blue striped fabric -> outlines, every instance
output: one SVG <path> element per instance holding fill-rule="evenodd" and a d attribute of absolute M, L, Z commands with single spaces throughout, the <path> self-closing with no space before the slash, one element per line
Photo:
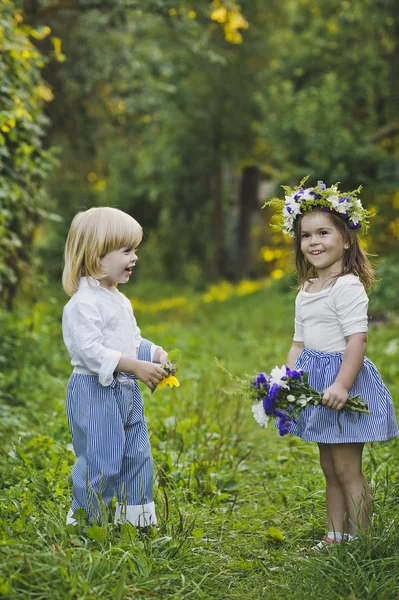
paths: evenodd
<path fill-rule="evenodd" d="M 369 407 L 371 415 L 340 412 L 320 406 L 302 409 L 298 423 L 291 426 L 290 433 L 299 436 L 304 440 L 322 443 L 349 443 L 379 441 L 386 440 L 399 435 L 392 398 L 375 366 L 369 359 L 365 358 L 360 372 L 349 394 L 359 394 L 365 400 Z M 343 353 L 324 353 L 305 348 L 299 357 L 295 367 L 309 373 L 309 383 L 315 390 L 322 392 L 333 383 L 342 364 Z"/>
<path fill-rule="evenodd" d="M 72 472 L 73 496 L 71 513 L 79 508 L 84 508 L 90 519 L 100 518 L 98 499 L 108 505 L 116 492 L 118 502 L 126 506 L 135 507 L 144 507 L 153 502 L 153 462 L 147 428 L 144 415 L 144 405 L 137 382 L 132 378 L 117 377 L 111 386 L 104 387 L 99 382 L 97 376 L 73 373 L 68 382 L 66 408 L 76 459 Z M 138 356 L 140 360 L 151 360 L 151 342 L 144 339 L 140 346 Z"/>
<path fill-rule="evenodd" d="M 138 350 L 138 359 L 146 361 L 151 362 L 151 350 L 152 342 L 143 338 Z"/>

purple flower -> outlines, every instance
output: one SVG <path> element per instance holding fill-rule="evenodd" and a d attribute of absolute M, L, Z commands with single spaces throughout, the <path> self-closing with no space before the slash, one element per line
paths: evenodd
<path fill-rule="evenodd" d="M 287 203 L 286 208 L 287 212 L 290 214 L 292 213 L 292 209 L 291 208 Z"/>
<path fill-rule="evenodd" d="M 350 200 L 349 196 L 343 196 L 339 201 L 339 203 L 342 203 L 347 201 Z"/>
<path fill-rule="evenodd" d="M 277 396 L 281 388 L 280 387 L 278 384 L 274 383 L 271 387 L 268 394 L 268 396 L 272 401 Z"/>
<path fill-rule="evenodd" d="M 361 227 L 361 223 L 359 222 L 356 224 L 355 224 L 352 222 L 350 222 L 349 225 L 350 228 L 353 229 L 360 229 Z"/>
<path fill-rule="evenodd" d="M 323 197 L 319 194 L 314 194 L 314 198 L 317 199 L 319 199 Z"/>
<path fill-rule="evenodd" d="M 323 181 L 322 182 L 321 180 L 317 182 L 317 184 L 320 188 L 320 189 L 324 191 L 326 188 L 326 186 Z"/>
<path fill-rule="evenodd" d="M 266 375 L 262 372 L 261 372 L 256 376 L 255 381 L 251 382 L 253 386 L 254 384 L 258 389 L 261 388 L 262 384 L 267 390 L 269 388 Z"/>
<path fill-rule="evenodd" d="M 263 401 L 263 407 L 266 415 L 269 416 L 273 415 L 273 404 L 268 395 Z"/>
<path fill-rule="evenodd" d="M 278 425 L 280 436 L 284 436 L 284 435 L 288 434 L 292 424 L 292 422 L 289 416 L 285 413 L 276 409 L 274 412 L 275 416 L 279 417 L 279 423 Z"/>
<path fill-rule="evenodd" d="M 290 431 L 291 426 L 291 422 L 289 421 L 282 423 L 279 426 L 279 430 L 280 436 L 282 436 L 287 435 Z"/>
<path fill-rule="evenodd" d="M 276 408 L 274 411 L 274 416 L 279 417 L 279 418 L 284 420 L 288 418 L 288 415 L 280 410 Z"/>
<path fill-rule="evenodd" d="M 263 402 L 265 413 L 269 416 L 275 414 L 274 409 L 274 400 L 278 394 L 280 390 L 280 388 L 277 384 L 273 384 L 270 389 L 266 397 Z"/>
<path fill-rule="evenodd" d="M 302 376 L 304 372 L 303 370 L 298 370 L 300 371 L 294 370 L 296 369 L 290 370 L 287 366 L 286 368 L 287 376 L 296 379 L 300 379 Z"/>

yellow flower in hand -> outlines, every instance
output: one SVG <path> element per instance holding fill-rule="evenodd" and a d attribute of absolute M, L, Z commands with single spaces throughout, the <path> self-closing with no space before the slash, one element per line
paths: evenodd
<path fill-rule="evenodd" d="M 170 374 L 158 383 L 157 386 L 158 389 L 162 389 L 168 385 L 171 387 L 169 388 L 175 387 L 179 387 L 180 385 L 179 381 L 178 380 L 175 376 Z"/>

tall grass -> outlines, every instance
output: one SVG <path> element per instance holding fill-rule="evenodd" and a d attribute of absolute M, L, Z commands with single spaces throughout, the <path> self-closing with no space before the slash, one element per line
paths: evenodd
<path fill-rule="evenodd" d="M 209 301 L 183 291 L 175 295 L 186 300 L 159 303 L 158 310 L 148 311 L 148 298 L 132 287 L 129 292 L 140 300 L 137 316 L 143 335 L 167 348 L 180 347 L 183 357 L 179 374 L 181 388 L 155 392 L 143 391 L 156 469 L 156 500 L 160 529 L 142 533 L 127 525 L 115 529 L 111 518 L 83 534 L 83 529 L 63 525 L 70 500 L 70 469 L 74 461 L 64 411 L 64 392 L 70 366 L 60 336 L 61 296 L 53 292 L 49 303 L 36 306 L 33 312 L 20 315 L 18 322 L 3 317 L 4 330 L 9 331 L 0 348 L 6 367 L 2 374 L 0 464 L 0 596 L 10 598 L 67 599 L 193 598 L 230 599 L 256 598 L 281 599 L 397 599 L 399 595 L 399 511 L 398 440 L 367 446 L 364 466 L 374 492 L 374 514 L 371 528 L 353 543 L 333 548 L 326 554 L 313 553 L 309 548 L 325 534 L 324 487 L 315 446 L 290 436 L 279 438 L 276 429 L 258 429 L 244 401 L 222 393 L 230 384 L 214 361 L 215 355 L 228 369 L 241 375 L 283 363 L 292 334 L 292 293 L 282 293 L 276 286 L 245 295 L 230 293 Z M 392 322 L 372 330 L 368 356 L 376 362 L 396 399 L 399 392 L 399 367 L 395 357 L 399 325 Z"/>

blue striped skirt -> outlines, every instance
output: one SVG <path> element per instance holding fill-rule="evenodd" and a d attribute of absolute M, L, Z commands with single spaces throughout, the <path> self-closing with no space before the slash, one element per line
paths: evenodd
<path fill-rule="evenodd" d="M 307 408 L 301 411 L 300 416 L 297 423 L 292 425 L 290 433 L 298 436 L 307 441 L 322 443 L 348 443 L 382 441 L 399 435 L 392 398 L 377 369 L 369 359 L 365 357 L 363 365 L 350 391 L 350 395 L 359 394 L 368 405 L 371 415 L 338 411 L 321 406 Z M 342 364 L 343 353 L 325 353 L 305 348 L 301 353 L 294 367 L 309 373 L 309 385 L 320 393 L 333 384 Z"/>

